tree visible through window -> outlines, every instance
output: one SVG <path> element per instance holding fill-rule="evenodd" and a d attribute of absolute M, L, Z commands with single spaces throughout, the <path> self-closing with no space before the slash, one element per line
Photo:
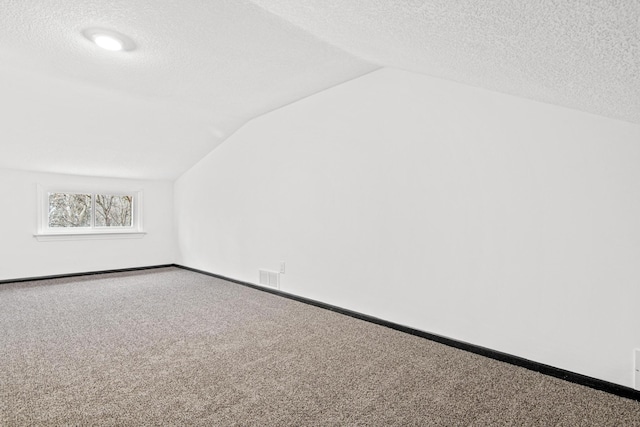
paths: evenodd
<path fill-rule="evenodd" d="M 95 224 L 96 227 L 109 227 L 113 226 L 122 227 L 128 227 L 132 226 L 132 196 L 95 195 L 95 205 L 96 209 Z"/>
<path fill-rule="evenodd" d="M 48 193 L 48 227 L 53 228 L 80 228 L 103 227 L 133 227 L 133 196 L 126 195 L 57 193 Z"/>
<path fill-rule="evenodd" d="M 49 206 L 48 223 L 49 227 L 91 227 L 91 215 L 92 207 L 91 194 L 49 193 Z"/>

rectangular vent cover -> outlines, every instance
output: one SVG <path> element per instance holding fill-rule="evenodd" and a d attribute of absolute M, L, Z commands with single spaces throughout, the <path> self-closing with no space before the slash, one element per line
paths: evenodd
<path fill-rule="evenodd" d="M 262 285 L 271 287 L 275 288 L 279 288 L 279 273 L 275 271 L 265 270 L 259 270 L 259 284 Z"/>

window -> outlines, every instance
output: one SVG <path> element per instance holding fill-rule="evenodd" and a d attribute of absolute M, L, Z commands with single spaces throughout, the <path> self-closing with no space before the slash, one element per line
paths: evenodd
<path fill-rule="evenodd" d="M 141 212 L 141 192 L 120 193 L 116 192 L 95 192 L 49 191 L 39 188 L 40 205 L 39 226 L 35 237 L 48 236 L 65 236 L 69 237 L 88 236 L 141 235 L 142 231 Z"/>

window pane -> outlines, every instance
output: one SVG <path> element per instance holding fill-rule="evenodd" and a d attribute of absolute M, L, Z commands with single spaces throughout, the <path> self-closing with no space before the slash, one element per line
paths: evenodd
<path fill-rule="evenodd" d="M 49 227 L 89 227 L 91 222 L 91 194 L 49 193 L 49 206 L 48 221 Z"/>
<path fill-rule="evenodd" d="M 96 201 L 95 205 L 96 211 L 95 223 L 96 227 L 132 227 L 132 196 L 106 195 L 97 194 L 96 197 Z"/>

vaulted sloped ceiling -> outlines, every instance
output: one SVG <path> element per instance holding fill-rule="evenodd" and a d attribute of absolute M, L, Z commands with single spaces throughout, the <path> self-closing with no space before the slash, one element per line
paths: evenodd
<path fill-rule="evenodd" d="M 318 91 L 373 70 L 376 66 L 347 53 L 247 1 L 229 0 L 0 0 L 0 143 L 2 147 L 0 167 L 106 176 L 173 179 L 189 168 L 247 120 Z M 138 46 L 132 52 L 113 52 L 102 50 L 83 37 L 81 31 L 89 26 L 116 30 L 129 36 Z"/>
<path fill-rule="evenodd" d="M 248 120 L 281 106 L 382 67 L 396 67 L 640 124 L 640 0 L 493 1 L 409 0 L 399 1 L 377 0 L 352 1 L 324 0 L 28 0 L 0 0 L 0 167 L 92 175 L 164 179 L 175 179 Z M 100 27 L 119 31 L 134 39 L 138 49 L 130 52 L 105 52 L 84 38 L 80 32 L 87 27 Z"/>
<path fill-rule="evenodd" d="M 378 0 L 354 1 L 326 0 L 252 0 L 257 4 L 318 37 L 364 60 L 383 66 L 399 68 L 615 118 L 640 123 L 640 0 L 547 0 L 525 1 L 501 0 L 408 0 L 400 1 Z"/>

